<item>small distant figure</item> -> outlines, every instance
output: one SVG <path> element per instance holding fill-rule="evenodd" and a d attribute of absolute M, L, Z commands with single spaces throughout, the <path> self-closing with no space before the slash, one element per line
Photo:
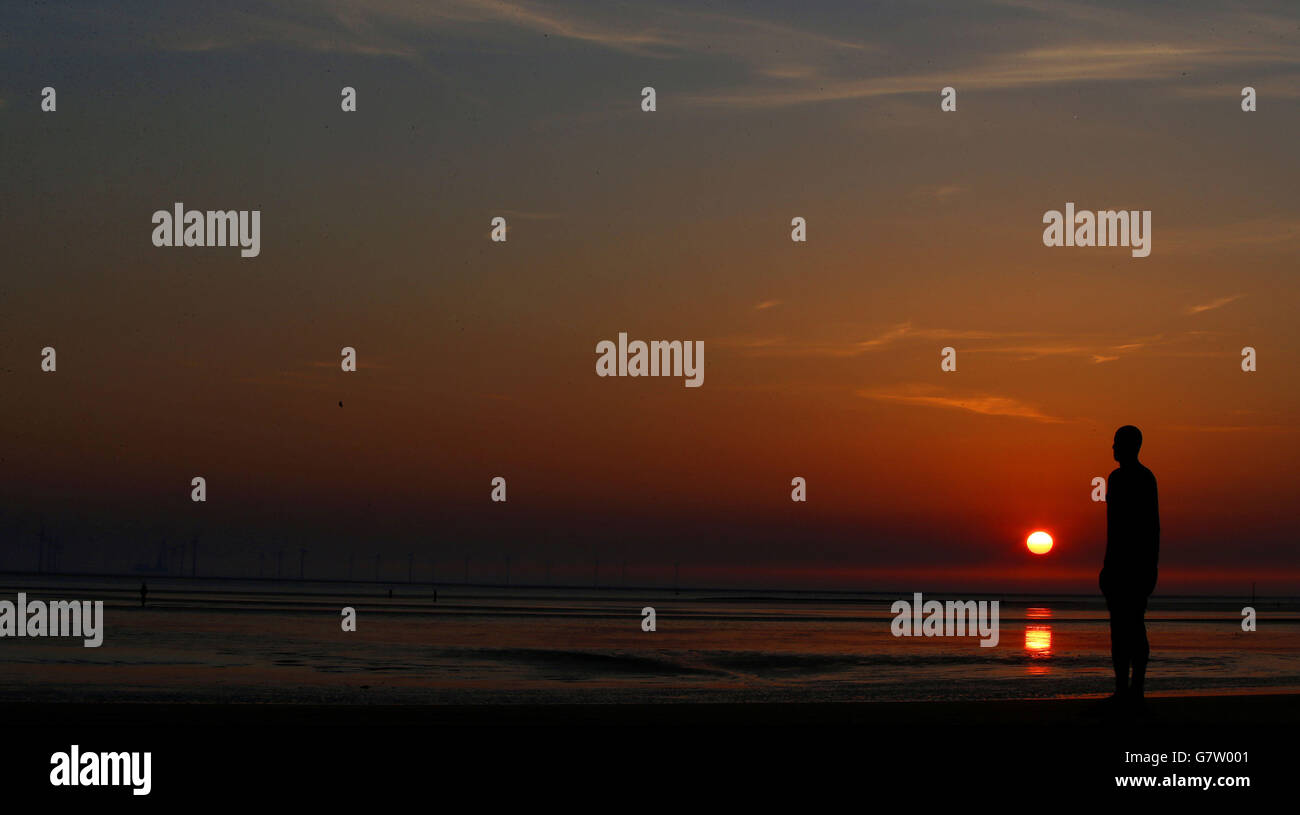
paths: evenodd
<path fill-rule="evenodd" d="M 1150 654 L 1144 619 L 1147 602 L 1157 582 L 1160 529 L 1156 480 L 1152 472 L 1137 460 L 1143 437 L 1137 426 L 1125 425 L 1116 431 L 1113 444 L 1113 456 L 1120 466 L 1111 472 L 1107 484 L 1107 544 L 1104 563 L 1099 576 L 1099 586 L 1105 598 L 1110 617 L 1112 659 L 1116 685 L 1115 693 L 1107 700 L 1139 707 L 1143 700 L 1145 672 Z"/>
<path fill-rule="evenodd" d="M 146 605 L 147 593 L 148 591 L 146 582 L 142 581 L 140 589 L 140 600 L 141 608 L 144 608 Z"/>
<path fill-rule="evenodd" d="M 388 599 L 392 599 L 393 595 L 393 591 L 391 587 L 388 590 Z"/>

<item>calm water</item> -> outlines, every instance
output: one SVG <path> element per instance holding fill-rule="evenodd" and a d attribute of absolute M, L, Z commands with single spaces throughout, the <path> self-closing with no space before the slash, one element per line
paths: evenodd
<path fill-rule="evenodd" d="M 1111 691 L 1106 611 L 1094 598 L 926 595 L 927 599 L 1001 599 L 999 646 L 983 649 L 976 638 L 893 638 L 889 604 L 911 596 L 759 592 L 441 587 L 435 603 L 430 588 L 396 584 L 390 601 L 386 585 L 150 579 L 149 609 L 139 609 L 139 579 L 59 578 L 0 577 L 0 600 L 25 590 L 31 599 L 104 599 L 105 645 L 92 650 L 73 639 L 0 639 L 0 688 L 8 700 L 131 700 L 380 703 L 927 700 L 1088 696 Z M 1300 600 L 1260 599 L 1258 631 L 1246 634 L 1240 627 L 1242 598 L 1155 598 L 1147 619 L 1153 654 L 1148 685 L 1151 694 L 1300 692 Z M 358 610 L 358 631 L 342 632 L 339 610 L 348 605 Z M 656 607 L 658 631 L 641 631 L 641 608 Z"/>

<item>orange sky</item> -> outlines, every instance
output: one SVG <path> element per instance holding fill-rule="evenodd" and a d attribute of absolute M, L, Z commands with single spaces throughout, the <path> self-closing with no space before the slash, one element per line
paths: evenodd
<path fill-rule="evenodd" d="M 801 18 L 766 7 L 710 16 L 696 11 L 560 6 L 509 16 L 469 1 L 422 12 L 402 4 L 302 20 L 274 7 L 240 30 L 201 20 L 124 23 L 87 45 L 73 23 L 25 12 L 4 61 L 0 122 L 14 145 L 1 177 L 13 199 L 0 228 L 8 257 L 0 291 L 0 418 L 7 429 L 0 480 L 19 566 L 41 516 L 66 539 L 73 564 L 121 569 L 149 556 L 156 540 L 204 530 L 214 564 L 246 571 L 261 550 L 312 545 L 323 574 L 354 551 L 413 552 L 433 570 L 458 570 L 467 555 L 486 580 L 511 556 L 517 576 L 553 560 L 559 573 L 587 574 L 595 556 L 661 582 L 676 561 L 715 583 L 1092 590 L 1104 543 L 1104 506 L 1089 501 L 1091 478 L 1109 473 L 1113 428 L 1137 423 L 1162 494 L 1164 588 L 1201 591 L 1298 590 L 1296 319 L 1298 56 L 1294 8 L 1204 12 L 1197 23 L 1121 6 L 1110 17 L 1052 3 L 992 4 L 978 20 L 846 7 Z M 151 247 L 149 214 L 172 204 L 262 210 L 262 253 Z M 629 337 L 705 341 L 705 385 L 594 376 L 596 342 Z M 1042 246 L 1042 213 L 1074 201 L 1080 209 L 1151 209 L 1153 253 Z M 1029 560 L 1022 539 L 1040 526 L 1058 538 L 1049 558 Z M 59 86 L 60 111 L 41 115 L 32 88 Z M 190 505 L 187 484 L 198 473 L 210 481 L 208 505 Z M 338 111 L 340 85 L 359 87 L 358 113 Z M 488 481 L 505 475 L 510 502 L 490 504 Z M 789 502 L 791 477 L 808 478 L 809 504 Z M 360 372 L 337 370 L 342 346 L 358 348 Z M 958 87 L 958 112 L 939 112 L 941 86 Z M 39 350 L 57 347 L 59 373 L 39 372 Z M 508 243 L 487 240 L 494 215 L 509 219 Z M 1257 86 L 1260 111 L 1241 113 L 1239 92 Z M 658 87 L 658 111 L 638 110 L 642 86 Z M 791 217 L 808 219 L 808 243 L 789 241 Z M 1244 345 L 1259 349 L 1259 371 L 1239 370 Z M 941 347 L 958 349 L 958 371 L 939 371 Z"/>

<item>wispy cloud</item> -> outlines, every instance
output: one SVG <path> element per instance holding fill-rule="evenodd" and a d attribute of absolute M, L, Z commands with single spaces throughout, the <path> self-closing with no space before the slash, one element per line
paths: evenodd
<path fill-rule="evenodd" d="M 752 356 L 850 358 L 889 350 L 914 341 L 933 344 L 936 352 L 940 345 L 954 345 L 963 353 L 1008 355 L 1022 361 L 1056 357 L 1076 357 L 1094 364 L 1109 363 L 1138 352 L 1160 357 L 1215 357 L 1225 353 L 1215 339 L 1215 332 L 1188 330 L 1139 336 L 1120 336 L 1067 334 L 1036 331 L 1016 331 L 973 329 L 921 328 L 909 321 L 886 327 L 863 339 L 824 340 L 768 336 L 738 335 L 719 337 L 713 340 L 718 346 L 734 348 Z"/>
<path fill-rule="evenodd" d="M 767 300 L 759 303 L 755 306 L 755 310 L 766 310 L 774 307 L 780 305 L 782 301 L 778 300 Z"/>
<path fill-rule="evenodd" d="M 828 80 L 822 76 L 800 88 L 762 86 L 685 95 L 685 102 L 698 106 L 738 109 L 759 109 L 864 99 L 916 93 L 938 94 L 939 90 L 959 76 L 961 89 L 1000 90 L 1085 82 L 1166 80 L 1182 76 L 1190 65 L 1211 68 L 1300 61 L 1300 57 L 1275 51 L 1226 49 L 1214 45 L 1188 46 L 1172 43 L 1134 44 L 1095 43 L 1023 50 L 998 54 L 979 65 L 951 69 L 942 73 L 933 72 Z"/>
<path fill-rule="evenodd" d="M 981 49 L 966 49 L 960 41 L 944 41 L 941 31 L 930 43 L 949 43 L 936 61 L 945 67 L 898 73 L 893 56 L 911 45 L 898 29 L 878 29 L 886 58 L 867 66 L 853 65 L 851 71 L 829 59 L 803 83 L 760 81 L 691 95 L 688 100 L 695 105 L 736 109 L 757 109 L 921 93 L 937 95 L 940 88 L 951 84 L 962 90 L 1001 90 L 1096 82 L 1177 82 L 1172 87 L 1181 94 L 1223 83 L 1226 69 L 1249 66 L 1257 75 L 1270 77 L 1282 96 L 1294 95 L 1293 83 L 1280 80 L 1300 69 L 1300 53 L 1289 40 L 1297 22 L 1292 15 L 1262 13 L 1229 7 L 1207 7 L 1195 21 L 1156 5 L 1107 6 L 1046 0 L 992 0 L 986 3 L 955 3 L 951 11 L 977 30 L 982 17 L 995 27 Z M 1159 32 L 1160 39 L 1150 39 L 1152 32 Z"/>
<path fill-rule="evenodd" d="M 1201 305 L 1193 305 L 1188 307 L 1186 311 L 1189 315 L 1193 315 L 1216 309 L 1242 298 L 1243 294 L 1231 295 L 1233 296 L 1222 297 Z"/>
<path fill-rule="evenodd" d="M 996 332 L 976 330 L 934 329 L 917 329 L 910 321 L 897 325 L 872 338 L 851 344 L 845 349 L 855 353 L 882 349 L 902 339 L 909 338 L 932 340 L 985 340 L 1001 336 Z"/>
<path fill-rule="evenodd" d="M 901 341 L 909 339 L 952 342 L 1034 337 L 1030 332 L 998 332 L 979 330 L 935 329 L 917 328 L 910 322 L 896 324 L 864 339 L 845 341 L 792 340 L 782 337 L 757 337 L 748 336 L 722 337 L 714 341 L 720 345 L 745 349 L 755 353 L 767 355 L 848 357 L 886 350 Z"/>
<path fill-rule="evenodd" d="M 858 395 L 877 401 L 923 406 L 963 410 L 986 415 L 1018 418 L 1047 423 L 1062 423 L 1064 419 L 1046 414 L 1036 407 L 1013 397 L 981 393 L 954 395 L 937 386 L 926 384 L 905 384 L 859 390 Z"/>
<path fill-rule="evenodd" d="M 892 328 L 873 338 L 856 343 L 851 347 L 857 351 L 864 351 L 882 348 L 902 338 L 915 333 L 910 322 Z"/>
<path fill-rule="evenodd" d="M 1096 363 L 1113 361 L 1125 354 L 1151 346 L 1155 342 L 1159 342 L 1160 338 L 1154 338 L 1150 341 L 1126 342 L 1080 341 L 1076 339 L 1053 340 L 1047 337 L 1042 337 L 1032 342 L 983 347 L 972 349 L 984 353 L 1012 354 L 1022 360 L 1031 360 L 1044 357 L 1063 356 L 1077 356 L 1087 358 Z"/>
<path fill-rule="evenodd" d="M 166 15 L 128 20 L 90 4 L 84 11 L 111 42 L 174 51 L 218 51 L 272 43 L 306 50 L 404 59 L 440 76 L 436 55 L 468 49 L 480 55 L 551 54 L 550 43 L 562 41 L 638 59 L 695 60 L 711 68 L 693 73 L 700 85 L 674 88 L 676 103 L 728 109 L 761 109 L 916 93 L 934 94 L 950 83 L 965 91 L 1041 87 L 1080 82 L 1177 80 L 1176 92 L 1223 86 L 1225 68 L 1250 67 L 1262 76 L 1295 75 L 1300 68 L 1300 54 L 1289 39 L 1295 19 L 1225 7 L 1201 9 L 1193 22 L 1164 7 L 1104 7 L 1046 0 L 986 0 L 982 3 L 956 3 L 942 15 L 950 22 L 919 42 L 917 31 L 930 26 L 929 8 L 848 8 L 830 24 L 823 15 L 748 9 L 727 14 L 706 10 L 695 4 L 510 0 L 284 0 L 214 14 Z M 976 32 L 954 40 L 944 34 L 970 27 Z M 1273 81 L 1279 94 L 1291 93 L 1287 82 Z M 898 69 L 899 64 L 927 65 L 921 70 Z M 1161 40 L 1145 39 L 1158 30 Z M 916 60 L 921 52 L 935 59 Z"/>
<path fill-rule="evenodd" d="M 277 6 L 258 13 L 240 12 L 236 26 L 233 15 L 222 15 L 217 32 L 163 39 L 161 45 L 172 50 L 214 50 L 273 40 L 312 50 L 413 57 L 433 49 L 429 34 L 473 39 L 478 48 L 518 50 L 528 46 L 516 36 L 520 32 L 536 34 L 538 46 L 548 37 L 645 58 L 670 59 L 693 54 L 748 62 L 770 75 L 808 78 L 816 74 L 815 59 L 825 59 L 828 52 L 871 50 L 870 45 L 755 16 L 731 15 L 670 6 L 635 3 L 546 3 L 521 0 L 371 0 L 362 5 L 348 0 L 286 0 Z M 772 66 L 772 54 L 781 54 L 781 63 Z"/>
<path fill-rule="evenodd" d="M 1175 88 L 1175 93 L 1180 97 L 1192 99 L 1208 99 L 1240 101 L 1243 83 L 1207 83 L 1202 85 Z M 1284 99 L 1291 100 L 1300 98 L 1300 73 L 1278 73 L 1266 84 L 1255 89 L 1266 94 L 1267 100 Z"/>

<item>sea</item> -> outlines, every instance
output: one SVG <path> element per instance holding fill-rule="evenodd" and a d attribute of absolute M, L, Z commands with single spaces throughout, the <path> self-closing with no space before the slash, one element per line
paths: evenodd
<path fill-rule="evenodd" d="M 147 577 L 147 601 L 141 606 L 140 576 L 0 574 L 0 599 L 103 600 L 103 646 L 87 649 L 79 638 L 1 638 L 0 689 L 9 702 L 107 702 L 130 701 L 340 704 L 475 704 L 896 701 L 1076 698 L 1109 695 L 1112 685 L 1107 615 L 1100 597 L 1060 595 L 925 594 L 925 600 L 998 600 L 999 642 L 982 648 L 978 637 L 898 637 L 891 632 L 893 602 L 913 599 L 911 592 L 877 593 L 613 587 L 439 585 L 400 583 Z M 1155 596 L 1148 607 L 1147 626 L 1152 653 L 1146 690 L 1150 696 L 1300 692 L 1300 598 Z M 1242 630 L 1243 609 L 1249 605 L 1258 613 L 1254 632 Z M 344 608 L 355 610 L 355 631 L 344 631 Z M 644 630 L 647 608 L 654 609 L 655 631 Z"/>

